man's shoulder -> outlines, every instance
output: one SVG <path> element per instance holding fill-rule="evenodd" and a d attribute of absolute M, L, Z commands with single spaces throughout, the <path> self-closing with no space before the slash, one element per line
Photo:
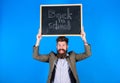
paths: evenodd
<path fill-rule="evenodd" d="M 69 51 L 68 54 L 71 55 L 75 55 L 75 52 L 73 51 Z"/>
<path fill-rule="evenodd" d="M 68 55 L 68 57 L 71 59 L 75 59 L 75 56 L 77 54 L 73 51 L 72 51 L 68 52 L 69 57 Z"/>
<path fill-rule="evenodd" d="M 48 54 L 51 56 L 56 56 L 57 54 L 53 51 L 52 51 Z"/>

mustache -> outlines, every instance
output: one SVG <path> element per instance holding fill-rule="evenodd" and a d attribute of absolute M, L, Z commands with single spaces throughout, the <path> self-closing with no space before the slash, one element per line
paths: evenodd
<path fill-rule="evenodd" d="M 63 50 L 62 51 L 66 52 L 66 50 L 62 49 L 57 50 L 59 51 Z"/>

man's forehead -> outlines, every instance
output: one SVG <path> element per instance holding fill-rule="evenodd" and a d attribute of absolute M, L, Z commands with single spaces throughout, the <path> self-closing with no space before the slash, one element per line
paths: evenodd
<path fill-rule="evenodd" d="M 66 44 L 66 42 L 64 41 L 60 41 L 56 44 Z"/>

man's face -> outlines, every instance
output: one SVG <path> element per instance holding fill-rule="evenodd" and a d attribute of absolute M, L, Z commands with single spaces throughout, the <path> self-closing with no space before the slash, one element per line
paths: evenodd
<path fill-rule="evenodd" d="M 59 54 L 65 54 L 68 48 L 68 46 L 66 42 L 64 41 L 59 41 L 57 44 L 57 50 Z"/>

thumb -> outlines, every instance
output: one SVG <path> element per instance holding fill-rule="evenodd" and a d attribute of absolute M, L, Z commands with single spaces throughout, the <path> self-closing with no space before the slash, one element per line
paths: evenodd
<path fill-rule="evenodd" d="M 81 30 L 82 34 L 84 32 L 84 28 L 82 24 Z"/>

